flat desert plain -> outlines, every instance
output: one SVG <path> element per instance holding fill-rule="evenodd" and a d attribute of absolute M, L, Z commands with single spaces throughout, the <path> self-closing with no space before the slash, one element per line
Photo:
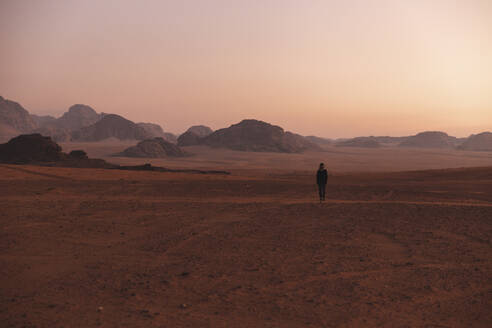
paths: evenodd
<path fill-rule="evenodd" d="M 358 156 L 361 164 L 347 163 L 349 173 L 344 173 L 342 159 L 323 154 L 301 156 L 292 169 L 285 163 L 269 169 L 262 167 L 279 159 L 298 158 L 281 155 L 261 154 L 252 171 L 244 162 L 238 161 L 237 156 L 256 156 L 249 153 L 225 152 L 217 164 L 198 156 L 170 161 L 160 160 L 163 166 L 178 167 L 182 164 L 233 170 L 231 175 L 212 175 L 6 165 L 0 165 L 0 326 L 5 327 L 492 327 L 492 167 L 413 171 L 356 173 L 357 169 L 374 172 L 366 163 L 379 163 L 379 172 L 387 166 L 374 155 Z M 312 172 L 304 171 L 308 163 L 315 167 L 323 155 L 337 165 L 329 178 L 326 203 L 318 203 Z M 474 158 L 457 158 L 473 164 L 490 162 L 490 154 L 483 153 Z M 434 155 L 452 160 L 450 153 Z M 429 159 L 417 158 L 418 165 Z"/>
<path fill-rule="evenodd" d="M 373 148 L 338 147 L 326 147 L 325 151 L 319 152 L 309 151 L 301 154 L 246 152 L 212 148 L 205 146 L 197 146 L 181 147 L 191 156 L 160 159 L 116 157 L 110 155 L 121 152 L 126 148 L 137 143 L 131 142 L 111 141 L 113 142 L 83 143 L 61 143 L 63 150 L 68 151 L 79 149 L 85 150 L 90 157 L 101 158 L 113 163 L 125 165 L 135 165 L 147 162 L 153 165 L 176 168 L 212 169 L 227 170 L 243 174 L 262 174 L 266 172 L 281 171 L 315 171 L 321 161 L 325 163 L 329 171 L 342 172 L 379 172 L 470 167 L 492 166 L 492 152 L 463 151 L 448 149 L 429 149 L 389 147 Z"/>

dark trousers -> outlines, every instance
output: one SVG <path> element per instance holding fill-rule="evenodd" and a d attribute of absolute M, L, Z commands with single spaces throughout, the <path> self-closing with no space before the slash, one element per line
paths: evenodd
<path fill-rule="evenodd" d="M 324 200 L 325 198 L 326 184 L 318 184 L 318 187 L 320 200 Z"/>

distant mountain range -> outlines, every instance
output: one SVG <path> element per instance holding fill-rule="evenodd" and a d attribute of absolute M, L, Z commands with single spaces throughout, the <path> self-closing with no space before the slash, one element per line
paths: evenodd
<path fill-rule="evenodd" d="M 19 104 L 13 101 L 7 100 L 0 96 L 0 141 L 6 141 L 15 136 L 28 133 L 39 133 L 45 136 L 50 136 L 53 140 L 58 142 L 69 141 L 100 141 L 110 138 L 114 138 L 122 140 L 144 140 L 150 138 L 160 137 L 170 142 L 176 143 L 177 139 L 175 135 L 165 132 L 159 125 L 151 123 L 135 123 L 120 116 L 115 114 L 97 113 L 94 109 L 89 106 L 80 104 L 73 105 L 61 117 L 57 118 L 50 116 L 40 116 L 31 114 Z"/>
<path fill-rule="evenodd" d="M 159 125 L 151 123 L 135 123 L 121 116 L 114 114 L 98 113 L 89 106 L 81 104 L 72 105 L 61 117 L 41 116 L 31 114 L 18 103 L 4 98 L 0 96 L 0 143 L 21 134 L 36 133 L 50 137 L 55 141 L 75 141 L 94 142 L 110 139 L 146 141 L 118 155 L 143 157 L 147 155 L 151 157 L 180 156 L 186 154 L 179 147 L 199 145 L 243 151 L 297 153 L 309 150 L 319 151 L 332 147 L 357 147 L 361 148 L 400 147 L 447 149 L 455 149 L 477 151 L 492 151 L 492 132 L 485 132 L 465 138 L 457 138 L 440 131 L 428 131 L 419 133 L 413 136 L 396 137 L 384 136 L 374 136 L 332 140 L 315 136 L 306 137 L 284 130 L 278 126 L 252 119 L 244 120 L 227 128 L 214 131 L 210 128 L 202 125 L 194 125 L 178 137 L 163 130 Z M 177 144 L 177 148 L 171 147 L 167 144 Z"/>
<path fill-rule="evenodd" d="M 459 138 L 451 136 L 443 132 L 437 131 L 425 131 L 412 136 L 398 137 L 380 136 L 358 137 L 350 139 L 338 140 L 333 141 L 333 145 L 337 147 L 350 147 L 373 148 L 393 146 L 411 148 L 423 148 L 446 149 L 478 150 L 492 151 L 492 143 L 482 137 L 475 139 L 473 135 L 468 138 Z"/>

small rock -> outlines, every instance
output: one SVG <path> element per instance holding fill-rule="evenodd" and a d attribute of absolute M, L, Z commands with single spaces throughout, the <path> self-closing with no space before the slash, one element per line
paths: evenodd
<path fill-rule="evenodd" d="M 101 312 L 105 309 L 101 306 L 99 306 L 97 309 L 98 312 Z"/>

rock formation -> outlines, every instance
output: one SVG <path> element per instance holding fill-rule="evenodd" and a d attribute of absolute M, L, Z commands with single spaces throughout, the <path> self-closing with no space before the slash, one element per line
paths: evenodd
<path fill-rule="evenodd" d="M 296 153 L 308 150 L 320 150 L 319 146 L 311 142 L 305 138 L 299 135 L 284 131 L 281 127 L 272 125 L 268 123 L 256 120 L 244 120 L 239 123 L 231 126 L 228 128 L 220 129 L 205 137 L 200 139 L 199 143 L 213 147 L 226 148 L 243 151 L 266 152 L 275 152 Z"/>
<path fill-rule="evenodd" d="M 24 109 L 21 105 L 16 102 L 11 101 L 4 98 L 0 96 L 0 138 L 7 140 L 14 136 L 18 135 L 22 133 L 28 133 L 34 130 L 38 126 L 34 120 L 30 115 L 28 111 Z"/>
<path fill-rule="evenodd" d="M 306 136 L 305 138 L 311 142 L 315 143 L 316 144 L 324 146 L 331 145 L 333 142 L 333 140 L 326 138 L 319 137 L 315 136 Z"/>
<path fill-rule="evenodd" d="M 202 125 L 196 125 L 191 127 L 185 132 L 178 137 L 177 142 L 179 146 L 186 146 L 199 145 L 202 139 L 207 136 L 213 133 L 212 129 L 206 126 Z"/>
<path fill-rule="evenodd" d="M 0 144 L 0 162 L 7 163 L 21 163 L 44 162 L 51 162 L 63 160 L 66 156 L 66 154 L 62 153 L 61 148 L 58 144 L 52 141 L 50 137 L 44 137 L 39 134 L 32 134 L 28 135 L 21 135 L 14 138 L 4 144 Z"/>
<path fill-rule="evenodd" d="M 160 137 L 169 142 L 172 143 L 176 144 L 177 143 L 177 139 L 175 135 L 171 133 L 167 132 L 164 131 L 160 125 L 152 123 L 137 123 L 137 125 L 143 128 L 153 137 Z"/>
<path fill-rule="evenodd" d="M 483 132 L 483 133 L 472 135 L 465 140 L 458 148 L 459 149 L 463 150 L 482 151 L 492 151 L 492 133 L 490 132 Z"/>
<path fill-rule="evenodd" d="M 152 134 L 150 133 L 144 128 L 118 115 L 112 114 L 106 114 L 102 119 L 91 125 L 80 129 L 72 133 L 72 141 L 89 141 L 91 142 L 104 140 L 110 138 L 116 138 L 122 140 L 143 140 L 152 138 Z"/>
<path fill-rule="evenodd" d="M 86 105 L 76 104 L 71 106 L 68 111 L 64 113 L 61 117 L 57 119 L 57 126 L 73 131 L 89 126 L 95 123 L 101 119 L 103 115 L 98 113 L 93 109 Z"/>
<path fill-rule="evenodd" d="M 201 138 L 196 134 L 190 131 L 187 131 L 179 136 L 177 140 L 178 147 L 179 146 L 188 146 L 199 145 L 202 138 Z"/>
<path fill-rule="evenodd" d="M 41 115 L 30 114 L 31 118 L 33 119 L 37 126 L 42 126 L 48 124 L 53 124 L 57 119 L 54 117 L 49 115 L 45 115 L 39 116 Z"/>
<path fill-rule="evenodd" d="M 374 138 L 376 137 L 358 137 L 347 140 L 346 140 L 339 142 L 334 146 L 339 147 L 351 147 L 370 148 L 376 148 L 381 147 L 381 144 Z"/>
<path fill-rule="evenodd" d="M 205 137 L 213 133 L 213 130 L 209 127 L 202 125 L 194 125 L 196 126 L 192 126 L 185 132 L 189 132 L 193 133 L 199 137 Z"/>
<path fill-rule="evenodd" d="M 177 157 L 186 156 L 186 153 L 182 149 L 175 145 L 159 137 L 155 138 L 141 141 L 135 146 L 130 147 L 115 156 L 135 157 L 144 158 L 154 158 Z"/>
<path fill-rule="evenodd" d="M 452 137 L 443 132 L 435 131 L 426 131 L 428 132 L 423 132 L 411 137 L 407 137 L 407 139 L 399 144 L 400 147 L 407 147 L 430 148 L 453 148 L 456 144 L 458 140 L 454 137 Z"/>

